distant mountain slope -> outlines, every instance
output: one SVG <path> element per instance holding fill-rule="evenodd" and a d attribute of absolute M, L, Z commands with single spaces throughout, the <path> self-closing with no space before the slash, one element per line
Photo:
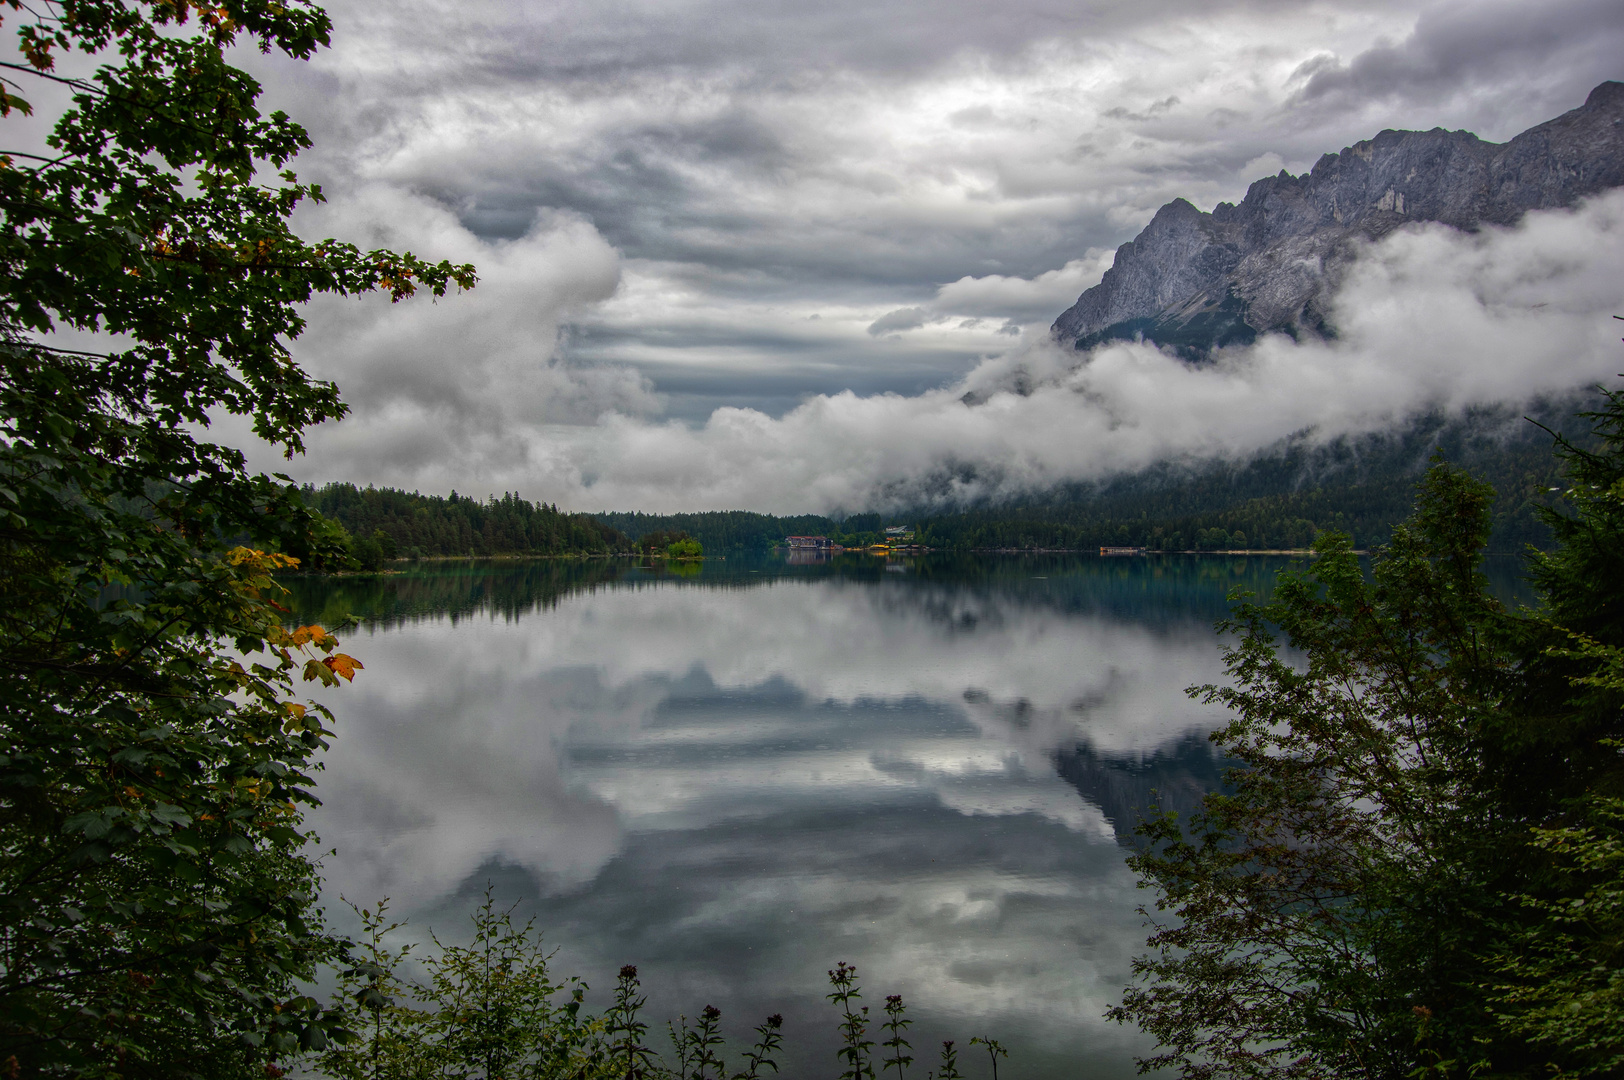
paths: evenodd
<path fill-rule="evenodd" d="M 1218 346 L 1249 342 L 1265 331 L 1327 333 L 1325 305 L 1361 239 L 1376 239 L 1408 222 L 1439 222 L 1463 229 L 1516 222 L 1527 210 L 1566 207 L 1591 194 L 1624 185 L 1624 82 L 1605 82 L 1592 91 L 1584 105 L 1497 145 L 1464 131 L 1383 131 L 1374 138 L 1321 158 L 1307 175 L 1285 173 L 1254 182 L 1239 205 L 1221 203 L 1208 215 L 1181 198 L 1164 205 L 1135 240 L 1118 248 L 1112 268 L 1052 325 L 1056 336 L 1083 349 L 1108 340 L 1143 337 L 1197 358 Z"/>
<path fill-rule="evenodd" d="M 1558 400 L 1532 403 L 1521 409 L 1487 406 L 1453 417 L 1436 412 L 1418 416 L 1391 430 L 1318 443 L 1305 436 L 1288 440 L 1249 459 L 1164 464 L 1142 472 L 1027 494 L 1015 503 L 993 503 L 955 508 L 927 507 L 835 519 L 813 516 L 783 518 L 740 511 L 661 515 L 614 513 L 596 515 L 601 522 L 634 538 L 656 530 L 682 530 L 701 540 L 707 552 L 764 551 L 790 533 L 877 537 L 885 525 L 912 525 L 920 542 L 939 550 L 1095 550 L 1102 545 L 1125 545 L 1163 551 L 1302 548 L 1323 528 L 1347 532 L 1360 548 L 1386 543 L 1393 526 L 1412 512 L 1415 484 L 1435 451 L 1496 487 L 1490 550 L 1510 553 L 1549 542 L 1549 531 L 1537 518 L 1537 508 L 1557 502 L 1563 481 L 1547 432 L 1523 419 L 1524 413 L 1588 446 L 1587 424 L 1573 417 L 1576 409 L 1594 406 L 1595 395 L 1582 393 Z"/>

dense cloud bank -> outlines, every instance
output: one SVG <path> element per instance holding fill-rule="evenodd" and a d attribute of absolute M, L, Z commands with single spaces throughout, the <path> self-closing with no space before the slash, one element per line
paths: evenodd
<path fill-rule="evenodd" d="M 1624 310 L 1624 190 L 1569 210 L 1530 214 L 1519 227 L 1464 234 L 1436 224 L 1406 228 L 1369 247 L 1357 261 L 1333 304 L 1337 338 L 1327 341 L 1270 336 L 1197 368 L 1144 344 L 1120 343 L 1084 355 L 1046 341 L 1019 344 L 946 387 L 917 394 L 818 394 L 779 418 L 749 408 L 721 407 L 697 428 L 637 412 L 646 392 L 628 374 L 617 384 L 598 369 L 578 373 L 554 362 L 449 372 L 419 400 L 414 381 L 373 391 L 388 411 L 454 409 L 451 384 L 496 385 L 502 391 L 467 406 L 462 454 L 480 454 L 488 487 L 588 509 L 633 507 L 646 510 L 747 508 L 773 512 L 854 510 L 1006 495 L 1143 468 L 1157 461 L 1245 455 L 1302 431 L 1318 438 L 1380 430 L 1419 412 L 1526 400 L 1609 378 L 1622 360 L 1611 314 Z M 378 480 L 438 489 L 466 483 L 467 456 L 396 454 L 371 463 Z M 570 243 L 574 226 L 564 224 L 501 249 L 521 268 L 525 251 Z M 548 419 L 541 410 L 586 400 L 605 410 L 590 424 Z M 479 323 L 509 309 L 499 300 L 466 311 L 467 325 L 442 332 L 475 334 Z M 381 335 L 377 354 L 355 354 L 352 363 L 385 363 L 396 334 L 427 333 L 410 326 Z M 1011 287 L 1007 281 L 948 285 L 942 292 Z M 317 436 L 318 455 L 346 433 L 343 425 Z M 510 441 L 498 456 L 486 441 L 505 429 Z"/>
<path fill-rule="evenodd" d="M 325 184 L 330 202 L 299 218 L 298 229 L 476 262 L 480 289 L 436 304 L 320 304 L 296 351 L 313 372 L 339 382 L 356 410 L 292 466 L 300 478 L 523 493 L 576 507 L 834 509 L 921 492 L 994 491 L 1139 463 L 1147 453 L 1245 449 L 1284 424 L 1364 424 L 1363 415 L 1467 393 L 1454 362 L 1442 363 L 1434 387 L 1401 366 L 1397 380 L 1411 394 L 1354 394 L 1344 410 L 1288 407 L 1265 422 L 1253 417 L 1271 392 L 1289 398 L 1382 337 L 1374 325 L 1325 354 L 1272 343 L 1201 376 L 1128 348 L 1061 378 L 1071 358 L 1047 355 L 1046 328 L 1166 200 L 1182 196 L 1203 207 L 1240 197 L 1250 182 L 1392 128 L 1462 127 L 1499 140 L 1578 105 L 1596 83 L 1623 75 L 1624 7 L 1594 0 L 1399 3 L 1395 0 L 1139 4 L 1116 0 L 967 4 L 597 0 L 337 3 L 333 48 L 305 65 L 245 54 L 276 105 L 308 124 L 316 147 L 298 160 L 302 176 Z M 1040 393 L 965 411 L 956 398 L 1022 365 Z M 1563 354 L 1591 311 L 1542 311 L 1531 323 L 1554 333 L 1532 355 Z M 1236 419 L 1177 419 L 1179 403 L 1214 392 Z M 1306 366 L 1278 388 L 1256 389 L 1289 354 Z M 1491 340 L 1510 319 L 1489 301 L 1476 325 Z M 1143 412 L 1127 383 L 1166 377 Z M 1603 238 L 1587 233 L 1567 253 L 1583 262 Z M 1471 292 L 1453 270 L 1432 288 Z M 1552 370 L 1509 381 L 1545 385 Z M 1158 435 L 1158 416 L 1183 430 Z"/>

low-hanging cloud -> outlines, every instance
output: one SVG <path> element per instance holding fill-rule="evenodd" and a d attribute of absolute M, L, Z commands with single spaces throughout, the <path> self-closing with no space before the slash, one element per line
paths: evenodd
<path fill-rule="evenodd" d="M 962 381 L 917 395 L 840 393 L 813 397 L 778 419 L 748 408 L 719 408 L 697 428 L 614 408 L 590 425 L 542 422 L 525 425 L 515 443 L 524 456 L 487 469 L 491 485 L 583 509 L 837 511 L 993 498 L 1140 469 L 1157 462 L 1251 455 L 1295 434 L 1324 439 L 1387 428 L 1417 413 L 1498 402 L 1515 404 L 1609 378 L 1622 362 L 1610 315 L 1624 308 L 1624 191 L 1615 191 L 1569 211 L 1532 213 L 1518 227 L 1465 234 L 1440 225 L 1411 226 L 1368 246 L 1354 263 L 1333 304 L 1334 341 L 1269 335 L 1249 347 L 1226 350 L 1211 365 L 1192 366 L 1148 344 L 1119 342 L 1084 355 L 1045 340 L 987 359 Z"/>

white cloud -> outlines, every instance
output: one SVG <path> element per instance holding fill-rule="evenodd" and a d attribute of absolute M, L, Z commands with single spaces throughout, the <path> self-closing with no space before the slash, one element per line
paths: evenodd
<path fill-rule="evenodd" d="M 779 419 L 751 409 L 720 407 L 698 428 L 611 411 L 594 425 L 535 424 L 520 443 L 524 455 L 489 476 L 494 484 L 574 507 L 661 510 L 744 507 L 778 512 L 832 511 L 1023 491 L 1145 467 L 1159 460 L 1247 454 L 1306 429 L 1324 437 L 1383 429 L 1420 410 L 1523 400 L 1606 379 L 1619 365 L 1611 314 L 1624 308 L 1624 190 L 1591 201 L 1578 210 L 1530 214 L 1520 227 L 1463 234 L 1438 225 L 1404 229 L 1371 246 L 1355 263 L 1333 306 L 1337 339 L 1296 342 L 1277 334 L 1224 354 L 1211 366 L 1192 367 L 1149 346 L 1120 342 L 1085 357 L 1046 340 L 1032 341 L 984 362 L 956 385 L 915 395 L 817 394 Z M 966 393 L 986 401 L 966 406 Z"/>
<path fill-rule="evenodd" d="M 1030 319 L 1050 322 L 1057 314 L 1073 304 L 1082 291 L 1098 283 L 1113 261 L 1114 251 L 1093 248 L 1082 258 L 1069 261 L 1064 267 L 1046 272 L 1030 279 L 1004 275 L 966 276 L 938 288 L 933 307 L 944 314 L 1009 318 L 1013 315 L 1023 315 Z"/>
<path fill-rule="evenodd" d="M 619 257 L 590 224 L 567 214 L 538 214 L 528 230 L 515 240 L 486 240 L 469 233 L 446 208 L 388 185 L 373 184 L 337 194 L 331 202 L 302 215 L 296 224 L 305 234 L 342 235 L 362 245 L 409 249 L 428 259 L 476 263 L 480 279 L 475 290 L 435 300 L 425 295 L 395 305 L 382 296 L 316 299 L 307 309 L 309 328 L 298 346 L 301 359 L 317 376 L 340 383 L 352 417 L 311 432 L 307 467 L 328 471 L 336 461 L 355 475 L 411 476 L 449 467 L 468 480 L 528 466 L 532 456 L 528 435 L 537 424 L 591 424 L 610 411 L 623 416 L 658 414 L 663 405 L 645 377 L 628 366 L 566 364 L 558 354 L 559 335 L 571 316 L 612 296 L 620 283 Z"/>

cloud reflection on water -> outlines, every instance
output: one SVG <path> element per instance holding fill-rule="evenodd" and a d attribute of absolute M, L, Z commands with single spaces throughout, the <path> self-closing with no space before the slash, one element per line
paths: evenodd
<path fill-rule="evenodd" d="M 571 970 L 598 977 L 629 960 L 643 967 L 655 1007 L 692 1013 L 710 1001 L 739 1023 L 778 1008 L 798 1026 L 802 1053 L 822 1052 L 822 972 L 840 958 L 859 962 L 874 994 L 900 991 L 919 1006 L 918 1045 L 971 1034 L 967 1022 L 1012 1034 L 1034 1076 L 1058 1071 L 1084 1052 L 1106 1072 L 1127 1074 L 1133 1038 L 1098 1019 L 1126 981 L 1128 961 L 1142 939 L 1133 883 L 1117 843 L 1137 788 L 1106 801 L 1115 821 L 1056 768 L 1081 748 L 1112 761 L 1138 761 L 1212 719 L 1182 688 L 1220 675 L 1220 660 L 1203 603 L 1140 620 L 1064 593 L 1088 585 L 1062 582 L 1036 593 L 887 574 L 880 580 L 770 578 L 749 588 L 659 584 L 575 592 L 533 616 L 422 620 L 349 641 L 367 663 L 365 677 L 331 697 L 340 718 L 313 824 L 339 855 L 327 865 L 329 897 L 388 897 L 418 925 L 452 926 L 489 877 L 504 895 L 525 896 Z"/>

